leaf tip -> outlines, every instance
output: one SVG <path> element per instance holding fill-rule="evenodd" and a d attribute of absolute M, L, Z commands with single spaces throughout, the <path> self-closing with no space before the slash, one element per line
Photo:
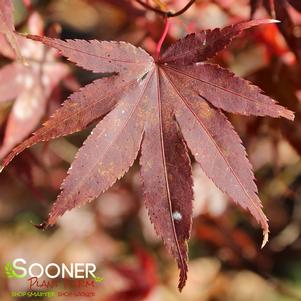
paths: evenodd
<path fill-rule="evenodd" d="M 242 24 L 246 24 L 248 28 L 260 25 L 264 25 L 271 24 L 280 23 L 281 21 L 274 19 L 254 19 L 256 20 L 252 20 L 248 22 Z M 244 29 L 246 29 L 245 27 Z"/>
<path fill-rule="evenodd" d="M 186 261 L 184 265 L 185 266 L 180 267 L 180 276 L 178 286 L 179 292 L 183 292 L 182 291 L 185 286 L 187 278 L 187 273 L 188 269 Z"/>
<path fill-rule="evenodd" d="M 48 224 L 49 223 L 45 222 L 39 224 L 35 224 L 32 222 L 31 222 L 34 226 L 36 228 L 40 230 L 44 230 L 43 231 L 47 229 L 48 225 Z"/>
<path fill-rule="evenodd" d="M 263 232 L 263 241 L 261 247 L 261 249 L 263 249 L 267 243 L 269 239 L 269 230 L 267 229 L 266 228 Z"/>
<path fill-rule="evenodd" d="M 270 23 L 281 23 L 281 21 L 276 19 L 268 19 L 268 23 L 267 21 L 268 25 Z"/>
<path fill-rule="evenodd" d="M 46 227 L 55 225 L 57 220 L 58 216 L 63 214 L 64 213 L 60 214 L 59 214 L 52 212 L 50 212 L 48 219 L 45 223 Z"/>
<path fill-rule="evenodd" d="M 182 291 L 186 283 L 186 278 L 182 279 L 180 279 L 179 282 L 178 286 L 179 292 L 183 292 Z"/>
<path fill-rule="evenodd" d="M 280 113 L 280 116 L 292 121 L 294 121 L 295 117 L 295 116 L 294 112 L 291 111 L 286 109 L 284 111 L 283 109 Z"/>

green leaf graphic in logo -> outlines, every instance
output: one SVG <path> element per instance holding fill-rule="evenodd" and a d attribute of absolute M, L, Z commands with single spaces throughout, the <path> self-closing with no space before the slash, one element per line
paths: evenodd
<path fill-rule="evenodd" d="M 25 278 L 24 277 L 23 275 L 18 275 L 13 268 L 13 267 L 10 262 L 6 262 L 8 263 L 5 266 L 5 272 L 8 278 L 15 279 Z"/>
<path fill-rule="evenodd" d="M 105 279 L 102 277 L 98 277 L 96 276 L 93 278 L 95 282 L 99 283 L 103 281 Z"/>

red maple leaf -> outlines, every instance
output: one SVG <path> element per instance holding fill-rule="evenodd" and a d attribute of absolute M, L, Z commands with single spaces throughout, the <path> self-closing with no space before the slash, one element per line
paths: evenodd
<path fill-rule="evenodd" d="M 20 61 L 15 61 L 16 57 L 10 46 L 0 34 L 0 53 L 14 61 L 0 69 L 0 103 L 16 100 L 9 115 L 5 131 L 4 139 L 0 148 L 0 157 L 4 157 L 14 147 L 27 137 L 35 130 L 45 113 L 49 97 L 57 85 L 69 72 L 68 66 L 57 61 L 54 49 L 48 49 L 43 45 L 35 41 L 29 40 L 21 36 L 17 36 L 16 40 L 20 46 L 22 56 L 26 59 L 27 65 L 22 64 Z M 43 35 L 43 22 L 38 14 L 33 14 L 29 20 L 29 31 L 33 34 Z"/>
<path fill-rule="evenodd" d="M 111 295 L 103 299 L 103 301 L 135 301 L 144 300 L 150 293 L 157 283 L 156 272 L 156 267 L 154 258 L 145 250 L 137 246 L 135 249 L 136 258 L 138 259 L 138 265 L 139 266 L 135 267 L 128 265 L 118 263 L 111 263 L 110 267 L 122 277 L 126 280 L 128 284 L 126 288 Z"/>
<path fill-rule="evenodd" d="M 282 6 L 283 9 L 287 8 L 286 7 L 288 3 L 298 11 L 301 12 L 301 2 L 298 0 L 277 0 L 279 1 L 271 0 L 250 0 L 251 8 L 251 14 L 253 15 L 258 8 L 263 5 L 265 6 L 270 14 L 275 14 L 275 6 L 278 5 Z"/>
<path fill-rule="evenodd" d="M 290 48 L 295 54 L 297 59 L 301 61 L 301 39 L 297 32 L 299 32 L 298 27 L 294 22 L 291 16 L 290 11 L 290 6 L 291 6 L 298 11 L 301 12 L 301 1 L 299 0 L 250 0 L 251 10 L 251 16 L 253 16 L 259 7 L 264 6 L 270 16 L 277 19 L 281 21 L 277 25 L 280 31 L 284 37 L 287 43 Z"/>
<path fill-rule="evenodd" d="M 292 112 L 282 107 L 249 82 L 218 66 L 204 62 L 226 47 L 233 38 L 246 29 L 259 24 L 273 23 L 273 20 L 258 20 L 229 26 L 223 29 L 208 30 L 189 35 L 173 44 L 156 61 L 143 50 L 123 42 L 115 42 L 75 40 L 63 40 L 34 36 L 29 37 L 57 49 L 71 61 L 84 68 L 94 72 L 113 73 L 110 77 L 98 79 L 70 96 L 59 110 L 31 137 L 13 150 L 2 162 L 4 167 L 20 152 L 38 142 L 45 141 L 82 130 L 93 121 L 103 117 L 79 151 L 61 188 L 61 192 L 53 206 L 46 224 L 51 225 L 55 223 L 57 218 L 69 210 L 93 200 L 122 177 L 133 163 L 141 149 L 141 173 L 144 185 L 145 201 L 152 223 L 168 249 L 176 259 L 180 270 L 179 289 L 184 287 L 187 276 L 187 241 L 190 235 L 193 197 L 190 161 L 187 146 L 208 177 L 235 202 L 251 212 L 263 229 L 266 243 L 268 232 L 268 223 L 258 196 L 253 173 L 240 139 L 222 111 L 246 115 L 284 117 L 293 120 L 294 116 Z"/>
<path fill-rule="evenodd" d="M 24 63 L 24 59 L 23 58 L 17 41 L 17 37 L 15 31 L 13 16 L 13 7 L 12 0 L 0 0 L 0 8 L 1 6 L 0 15 L 0 33 L 4 34 L 8 42 L 12 48 L 15 53 L 17 58 Z"/>

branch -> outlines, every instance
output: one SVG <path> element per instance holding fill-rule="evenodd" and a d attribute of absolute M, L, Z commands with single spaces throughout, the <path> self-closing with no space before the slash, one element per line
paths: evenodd
<path fill-rule="evenodd" d="M 137 2 L 145 8 L 154 12 L 160 15 L 165 16 L 166 16 L 167 12 L 161 10 L 153 7 L 146 3 L 141 0 L 136 0 Z"/>
<path fill-rule="evenodd" d="M 177 12 L 173 13 L 171 12 L 167 12 L 167 17 L 175 17 L 181 15 L 187 11 L 194 3 L 197 0 L 190 0 L 182 9 Z"/>
<path fill-rule="evenodd" d="M 156 8 L 146 3 L 141 0 L 136 0 L 138 3 L 147 9 L 152 11 L 160 15 L 167 17 L 167 18 L 174 17 L 181 15 L 189 9 L 193 4 L 196 0 L 190 0 L 183 8 L 176 12 L 168 11 L 164 11 L 158 8 Z"/>

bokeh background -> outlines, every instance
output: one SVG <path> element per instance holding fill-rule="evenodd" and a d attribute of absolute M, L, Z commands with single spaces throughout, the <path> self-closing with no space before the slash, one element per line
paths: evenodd
<path fill-rule="evenodd" d="M 64 215 L 53 228 L 43 231 L 34 226 L 46 219 L 51 205 L 59 192 L 60 185 L 75 154 L 93 127 L 77 134 L 33 147 L 14 160 L 0 176 L 0 301 L 16 300 L 10 296 L 10 291 L 27 290 L 24 281 L 7 279 L 4 272 L 5 263 L 17 257 L 24 257 L 29 262 L 49 263 L 92 262 L 97 265 L 98 273 L 105 280 L 94 289 L 96 296 L 92 298 L 76 297 L 65 297 L 61 300 L 134 301 L 172 301 L 176 300 L 205 301 L 284 301 L 301 300 L 301 127 L 300 121 L 301 81 L 301 59 L 298 55 L 301 50 L 301 13 L 287 4 L 287 14 L 282 18 L 290 18 L 290 30 L 296 43 L 292 44 L 284 30 L 280 31 L 276 25 L 263 26 L 245 33 L 213 60 L 255 83 L 285 106 L 296 112 L 296 120 L 293 124 L 287 121 L 228 115 L 244 143 L 255 172 L 260 196 L 270 223 L 270 241 L 264 249 L 260 250 L 262 237 L 260 228 L 249 215 L 238 208 L 205 176 L 198 165 L 193 162 L 194 194 L 194 218 L 189 250 L 190 259 L 187 285 L 181 294 L 177 291 L 178 271 L 175 263 L 166 251 L 154 232 L 143 204 L 138 162 L 136 162 L 125 177 L 92 203 Z M 124 40 L 153 53 L 163 28 L 163 21 L 161 17 L 130 0 L 51 0 L 27 1 L 15 0 L 15 23 L 17 32 L 26 32 L 42 26 L 46 35 L 74 38 L 108 40 Z M 171 27 L 164 47 L 173 41 L 197 30 L 219 27 L 250 19 L 250 0 L 199 0 L 184 14 L 171 20 Z M 81 86 L 102 76 L 84 71 L 67 62 L 63 58 L 55 57 L 68 66 L 68 73 L 47 99 L 43 116 L 39 123 L 47 119 L 67 96 Z M 15 99 L 0 103 L 0 124 L 2 144 L 7 130 L 8 119 L 13 109 Z M 155 1 L 147 1 L 154 6 L 177 10 L 186 4 L 185 0 Z M 269 13 L 263 6 L 258 8 L 254 17 L 268 17 Z M 3 55 L 0 59 L 0 66 L 4 67 L 13 60 Z M 31 18 L 38 13 L 42 20 L 30 23 Z M 1 78 L 0 91 L 7 85 L 5 79 Z M 0 42 L 0 53 L 4 52 L 3 46 Z M 32 52 L 33 57 L 37 51 L 34 46 Z"/>

